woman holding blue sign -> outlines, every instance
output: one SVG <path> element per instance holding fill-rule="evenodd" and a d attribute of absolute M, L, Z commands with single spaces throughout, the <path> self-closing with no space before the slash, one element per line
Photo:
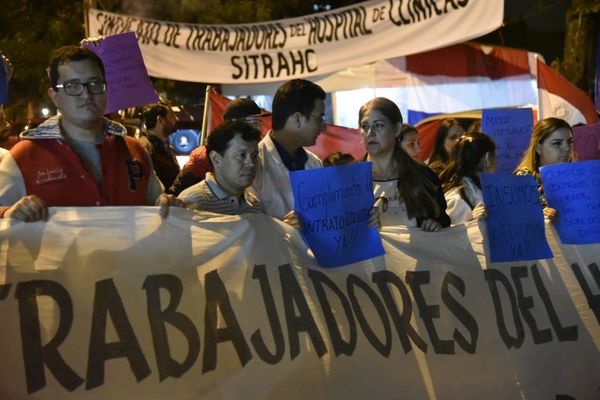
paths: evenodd
<path fill-rule="evenodd" d="M 494 172 L 496 168 L 495 149 L 495 142 L 488 136 L 479 132 L 470 132 L 462 136 L 454 148 L 452 160 L 449 165 L 442 173 L 440 177 L 448 206 L 447 211 L 453 225 L 461 224 L 472 219 L 485 215 L 485 207 L 483 203 L 483 197 L 479 175 L 483 172 Z"/>
<path fill-rule="evenodd" d="M 403 120 L 399 109 L 396 104 L 386 98 L 379 97 L 372 100 L 362 106 L 359 112 L 359 125 L 367 152 L 365 160 L 372 162 L 372 167 L 374 190 L 377 208 L 380 203 L 383 214 L 383 225 L 403 225 L 411 227 L 419 227 L 426 231 L 437 231 L 450 225 L 450 219 L 446 213 L 446 204 L 439 180 L 434 172 L 427 167 L 416 162 L 402 149 L 399 139 Z"/>
<path fill-rule="evenodd" d="M 547 206 L 546 199 L 540 174 L 540 168 L 544 166 L 559 163 L 570 162 L 572 159 L 572 130 L 569 124 L 562 119 L 556 118 L 547 118 L 538 122 L 534 128 L 529 146 L 525 153 L 521 162 L 513 174 L 518 175 L 533 175 L 537 182 L 541 205 L 544 207 L 544 213 L 550 220 L 554 220 L 556 216 L 556 210 Z"/>

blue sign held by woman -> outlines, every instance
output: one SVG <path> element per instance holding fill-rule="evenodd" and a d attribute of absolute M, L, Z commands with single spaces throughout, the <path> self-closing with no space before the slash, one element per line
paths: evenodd
<path fill-rule="evenodd" d="M 303 237 L 313 252 L 318 263 L 324 268 L 337 267 L 357 262 L 384 254 L 383 246 L 377 229 L 368 227 L 369 216 L 374 202 L 371 163 L 357 163 L 348 165 L 290 172 L 290 179 L 294 195 L 295 209 L 303 224 Z"/>

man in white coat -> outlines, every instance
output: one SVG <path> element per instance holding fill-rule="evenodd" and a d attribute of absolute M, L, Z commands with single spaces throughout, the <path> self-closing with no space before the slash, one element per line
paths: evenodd
<path fill-rule="evenodd" d="M 293 195 L 288 174 L 292 171 L 323 167 L 320 159 L 314 154 L 303 148 L 314 145 L 318 136 L 325 126 L 324 119 L 324 102 L 326 95 L 321 87 L 309 81 L 301 79 L 295 79 L 283 84 L 277 91 L 273 100 L 272 113 L 272 130 L 259 142 L 259 154 L 257 174 L 251 189 L 260 200 L 266 214 L 283 220 L 296 218 L 295 213 L 291 213 L 294 207 Z"/>

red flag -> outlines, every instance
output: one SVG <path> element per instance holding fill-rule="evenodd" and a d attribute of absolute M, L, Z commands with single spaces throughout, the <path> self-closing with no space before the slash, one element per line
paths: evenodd
<path fill-rule="evenodd" d="M 222 124 L 224 121 L 222 116 L 227 105 L 231 100 L 217 93 L 216 89 L 212 86 L 209 91 L 209 103 L 208 105 L 209 109 L 208 118 L 207 133 L 210 133 L 216 127 Z"/>
<path fill-rule="evenodd" d="M 209 133 L 215 128 L 224 122 L 223 115 L 225 109 L 231 100 L 217 93 L 218 92 L 212 87 L 209 92 L 209 124 L 206 131 Z M 262 137 L 271 129 L 271 115 L 261 117 L 262 123 Z"/>
<path fill-rule="evenodd" d="M 592 101 L 588 95 L 557 72 L 543 63 L 538 58 L 537 63 L 537 76 L 540 112 L 540 118 L 556 117 L 566 120 L 570 125 L 583 124 L 593 124 L 598 122 L 598 117 Z"/>
<path fill-rule="evenodd" d="M 307 149 L 314 153 L 322 160 L 332 153 L 337 152 L 349 153 L 357 160 L 362 160 L 362 158 L 366 152 L 362 136 L 357 129 L 348 128 L 335 125 L 327 125 L 326 130 L 319 135 L 317 139 L 317 143 Z"/>

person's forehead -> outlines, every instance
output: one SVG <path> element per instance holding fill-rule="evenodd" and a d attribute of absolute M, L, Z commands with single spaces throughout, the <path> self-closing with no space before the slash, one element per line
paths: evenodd
<path fill-rule="evenodd" d="M 91 60 L 68 61 L 58 66 L 58 79 L 64 81 L 74 79 L 84 79 L 95 78 L 102 79 L 102 73 L 98 65 Z"/>
<path fill-rule="evenodd" d="M 548 139 L 567 139 L 571 137 L 571 133 L 568 129 L 562 128 L 558 128 L 550 134 L 547 138 Z"/>
<path fill-rule="evenodd" d="M 373 121 L 371 122 L 380 121 L 387 122 L 388 120 L 383 113 L 376 109 L 368 109 L 364 114 L 362 120 L 365 121 Z"/>
<path fill-rule="evenodd" d="M 239 150 L 248 150 L 253 151 L 258 149 L 258 143 L 254 141 L 247 141 L 242 138 L 241 134 L 236 133 L 232 139 L 228 143 L 227 147 L 226 152 L 232 150 L 234 151 Z"/>

